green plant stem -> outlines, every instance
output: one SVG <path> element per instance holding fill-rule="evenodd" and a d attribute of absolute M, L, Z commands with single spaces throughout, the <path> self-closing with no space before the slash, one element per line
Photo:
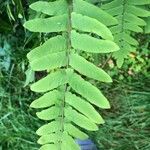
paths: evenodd
<path fill-rule="evenodd" d="M 124 32 L 124 22 L 126 21 L 124 19 L 125 19 L 124 16 L 126 10 L 126 0 L 123 0 L 122 6 L 123 4 L 122 19 L 121 19 L 121 34 L 123 35 Z M 121 46 L 122 46 L 123 39 L 121 38 Z M 122 36 L 121 36 L 122 37 Z"/>
<path fill-rule="evenodd" d="M 72 28 L 71 17 L 72 10 L 73 12 L 72 0 L 68 2 L 68 9 L 69 7 L 68 15 L 69 13 L 68 18 L 68 22 L 67 35 L 67 39 L 68 39 L 67 43 L 67 47 L 66 54 L 67 60 L 66 71 L 69 67 L 69 63 L 70 51 L 72 47 L 71 44 L 71 32 Z M 64 130 L 64 125 L 65 111 L 65 94 L 68 90 L 68 86 L 69 88 L 68 84 L 65 84 L 64 87 L 64 97 L 63 99 L 61 109 L 62 107 L 61 112 L 61 134 L 63 134 Z M 60 150 L 61 150 L 61 146 L 60 145 Z"/>

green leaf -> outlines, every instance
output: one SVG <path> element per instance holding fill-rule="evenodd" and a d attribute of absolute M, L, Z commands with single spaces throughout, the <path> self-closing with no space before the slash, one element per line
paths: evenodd
<path fill-rule="evenodd" d="M 123 8 L 125 7 L 122 6 L 117 6 L 117 7 L 110 9 L 106 10 L 107 12 L 108 13 L 112 15 L 112 16 L 116 16 L 122 14 L 119 12 L 123 12 Z M 118 24 L 119 24 L 119 23 L 118 22 Z"/>
<path fill-rule="evenodd" d="M 43 120 L 52 120 L 59 116 L 60 111 L 59 107 L 54 106 L 52 107 L 51 107 L 47 109 L 40 111 L 42 112 L 37 112 L 36 114 L 38 117 L 39 118 Z"/>
<path fill-rule="evenodd" d="M 94 33 L 100 36 L 105 39 L 112 40 L 113 40 L 113 38 L 112 34 L 108 28 L 103 24 L 95 19 L 85 16 L 81 15 L 82 14 L 77 14 L 73 12 L 72 15 L 72 27 L 78 30 L 91 33 Z"/>
<path fill-rule="evenodd" d="M 57 146 L 53 144 L 45 144 L 47 145 L 43 145 L 39 150 L 58 150 Z"/>
<path fill-rule="evenodd" d="M 108 26 L 117 24 L 118 23 L 117 20 L 107 13 L 101 9 L 89 3 L 82 0 L 75 0 L 74 2 L 74 6 L 73 8 L 74 12 L 84 15 L 88 16 L 92 18 L 94 18 L 101 22 L 102 23 Z"/>
<path fill-rule="evenodd" d="M 71 39 L 72 45 L 74 49 L 78 49 L 84 51 L 94 53 L 106 53 L 113 52 L 119 50 L 119 48 L 114 42 L 107 40 L 103 40 L 92 37 L 86 34 L 80 34 L 73 30 L 71 33 Z"/>
<path fill-rule="evenodd" d="M 89 119 L 83 115 L 74 110 L 70 108 L 66 109 L 65 110 L 65 115 L 67 119 L 73 122 L 77 125 L 85 129 L 90 131 L 94 131 L 98 130 L 98 128 L 96 124 L 94 123 Z"/>
<path fill-rule="evenodd" d="M 129 4 L 138 5 L 143 5 L 150 4 L 150 0 L 127 0 L 128 5 Z"/>
<path fill-rule="evenodd" d="M 138 41 L 133 38 L 129 35 L 124 33 L 123 36 L 124 40 L 128 43 L 132 45 L 137 46 L 139 44 Z"/>
<path fill-rule="evenodd" d="M 67 92 L 65 98 L 66 102 L 71 106 L 75 108 L 77 110 L 83 114 L 88 118 L 95 123 L 102 124 L 104 123 L 104 121 L 97 111 L 95 110 L 93 106 L 86 101 L 69 92 Z"/>
<path fill-rule="evenodd" d="M 111 13 L 119 15 L 114 17 L 93 4 L 97 1 L 87 0 L 52 0 L 50 1 L 37 1 L 29 7 L 37 12 L 36 19 L 31 20 L 26 22 L 24 25 L 29 31 L 40 33 L 41 41 L 40 45 L 27 54 L 31 68 L 35 71 L 44 71 L 44 76 L 47 71 L 48 74 L 31 85 L 31 90 L 37 92 L 43 92 L 43 96 L 39 97 L 31 103 L 31 107 L 40 109 L 45 108 L 36 113 L 38 118 L 46 121 L 46 124 L 39 128 L 36 133 L 41 136 L 38 141 L 39 144 L 43 145 L 39 150 L 80 150 L 80 148 L 73 138 L 84 140 L 88 138 L 87 134 L 83 132 L 80 128 L 86 129 L 90 131 L 94 131 L 98 130 L 97 124 L 103 124 L 104 120 L 96 110 L 93 105 L 106 109 L 111 107 L 108 101 L 98 88 L 81 77 L 82 75 L 88 78 L 91 78 L 95 80 L 106 82 L 112 82 L 111 78 L 105 71 L 88 61 L 76 53 L 82 53 L 82 51 L 93 53 L 104 53 L 115 52 L 119 50 L 119 46 L 123 46 L 123 50 L 130 46 L 129 42 L 130 38 L 133 45 L 136 43 L 132 37 L 128 37 L 122 36 L 127 40 L 126 44 L 118 42 L 122 31 L 122 27 L 117 24 L 121 22 L 123 13 L 119 14 L 118 7 L 114 9 L 108 9 L 113 12 Z M 126 21 L 126 28 L 124 33 L 128 34 L 132 31 L 141 29 L 139 25 L 132 23 L 132 21 Z M 107 26 L 111 26 L 116 24 L 118 30 L 116 33 L 115 39 L 118 43 L 118 45 L 115 43 L 111 32 Z M 143 23 L 137 16 L 134 16 L 138 22 Z M 119 6 L 120 9 L 124 8 Z"/>
<path fill-rule="evenodd" d="M 60 52 L 47 55 L 44 55 L 36 60 L 30 61 L 30 65 L 33 70 L 36 71 L 41 71 L 49 69 L 53 69 L 62 67 L 67 65 L 67 62 L 66 51 L 62 51 L 64 52 Z"/>
<path fill-rule="evenodd" d="M 76 54 L 73 54 L 73 52 L 70 56 L 70 64 L 72 67 L 72 68 L 76 70 L 80 73 L 86 76 L 100 81 L 107 82 L 112 82 L 112 80 L 110 76 L 103 70 L 99 68 L 93 64 L 87 61 L 87 60 L 80 56 Z"/>
<path fill-rule="evenodd" d="M 75 138 L 79 139 L 84 140 L 88 138 L 88 135 L 81 131 L 76 127 L 73 125 L 69 123 L 67 123 L 67 125 L 66 123 L 64 127 L 65 131 L 66 131 L 72 136 Z"/>
<path fill-rule="evenodd" d="M 91 103 L 101 108 L 110 108 L 109 102 L 108 101 L 99 90 L 100 89 L 98 89 L 94 86 L 88 82 L 86 81 L 78 75 L 76 73 L 72 73 L 69 69 L 68 71 L 68 75 L 69 81 L 68 81 L 70 86 L 78 93 L 88 100 Z"/>
<path fill-rule="evenodd" d="M 53 133 L 54 132 L 61 130 L 60 129 L 60 122 L 56 121 L 53 121 L 49 123 L 45 125 L 44 125 L 37 130 L 36 133 L 40 136 Z"/>
<path fill-rule="evenodd" d="M 64 132 L 63 137 L 62 143 L 61 150 L 68 150 L 66 149 L 71 150 L 80 150 L 80 149 L 79 145 L 75 143 L 74 139 L 66 133 L 65 134 Z"/>
<path fill-rule="evenodd" d="M 24 25 L 24 27 L 33 32 L 45 32 L 43 33 L 57 32 L 66 31 L 67 29 L 67 22 L 68 18 L 67 20 L 68 16 L 65 14 L 63 15 L 57 16 L 43 19 L 41 18 L 34 19 L 26 22 Z"/>
<path fill-rule="evenodd" d="M 31 103 L 30 107 L 35 108 L 42 108 L 49 107 L 53 105 L 59 100 L 61 99 L 61 95 L 59 91 L 58 90 L 54 90 L 54 91 L 49 92 L 45 94 L 41 97 L 35 100 Z"/>
<path fill-rule="evenodd" d="M 67 0 L 60 0 L 52 2 L 38 1 L 30 5 L 30 8 L 38 12 L 41 12 L 45 14 L 53 16 L 54 15 L 59 15 L 67 13 L 68 9 L 68 7 L 66 1 Z"/>
<path fill-rule="evenodd" d="M 51 133 L 51 134 L 44 135 L 39 138 L 38 143 L 38 144 L 42 145 L 52 143 L 56 143 L 59 138 L 60 137 L 56 134 L 55 133 Z"/>
<path fill-rule="evenodd" d="M 67 83 L 67 77 L 65 71 L 61 70 L 59 71 L 58 71 L 51 73 L 45 77 L 35 83 L 31 85 L 31 90 L 37 92 L 45 92 L 56 88 L 66 83 Z"/>
<path fill-rule="evenodd" d="M 125 13 L 124 16 L 125 21 L 132 22 L 137 25 L 144 26 L 146 25 L 146 22 L 142 19 L 133 14 L 127 13 Z"/>
<path fill-rule="evenodd" d="M 29 68 L 25 71 L 26 77 L 25 84 L 24 82 L 24 86 L 25 88 L 28 84 L 29 86 L 29 83 L 34 81 L 35 79 L 35 72 L 31 69 L 30 65 Z"/>
<path fill-rule="evenodd" d="M 67 48 L 67 43 L 66 45 L 67 41 L 66 38 L 63 36 L 58 35 L 58 36 L 53 37 L 49 39 L 43 44 L 41 46 L 37 47 L 27 54 L 27 59 L 28 57 L 29 61 L 33 61 L 39 59 L 39 58 L 47 55 L 49 54 L 65 51 Z"/>
<path fill-rule="evenodd" d="M 125 29 L 135 32 L 140 33 L 138 32 L 143 32 L 143 29 L 136 25 L 137 24 L 131 23 L 125 23 L 124 25 L 124 29 Z"/>
<path fill-rule="evenodd" d="M 101 8 L 105 10 L 109 10 L 109 9 L 117 7 L 119 4 L 122 4 L 122 0 L 114 0 L 110 2 L 102 5 Z"/>
<path fill-rule="evenodd" d="M 147 17 L 150 16 L 150 12 L 142 8 L 137 7 L 133 6 L 129 6 L 131 5 L 127 6 L 126 12 L 129 13 L 131 13 L 137 16 L 143 17 Z"/>

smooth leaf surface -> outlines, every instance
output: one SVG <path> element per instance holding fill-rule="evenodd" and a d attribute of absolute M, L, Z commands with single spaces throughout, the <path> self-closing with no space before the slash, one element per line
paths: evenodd
<path fill-rule="evenodd" d="M 92 37 L 86 34 L 82 34 L 75 32 L 77 31 L 72 31 L 71 33 L 71 37 L 72 45 L 74 49 L 78 49 L 84 51 L 94 53 L 106 53 L 113 52 L 119 50 L 119 48 L 114 42 L 107 40 L 103 40 Z"/>
<path fill-rule="evenodd" d="M 105 82 L 112 82 L 112 79 L 111 78 L 105 71 L 100 68 L 99 68 L 93 64 L 87 61 L 87 60 L 80 56 L 76 54 L 72 53 L 70 56 L 70 64 L 72 67 L 72 68 L 76 70 L 80 73 L 86 76 L 94 79 L 97 80 Z"/>
<path fill-rule="evenodd" d="M 66 45 L 67 41 L 66 38 L 63 36 L 58 35 L 58 36 L 53 37 L 49 39 L 43 44 L 41 46 L 37 47 L 31 51 L 27 54 L 27 59 L 28 57 L 29 61 L 33 61 L 38 59 L 44 56 L 54 53 L 65 51 L 67 48 L 67 43 Z"/>
<path fill-rule="evenodd" d="M 30 62 L 31 68 L 35 71 L 41 71 L 49 69 L 53 69 L 62 67 L 67 65 L 67 61 L 66 52 L 64 51 L 60 52 L 47 55 L 45 55 L 37 59 Z"/>
<path fill-rule="evenodd" d="M 72 109 L 66 109 L 65 112 L 67 119 L 68 119 L 73 122 L 77 125 L 90 131 L 94 131 L 98 130 L 98 128 L 95 123 L 94 123 L 89 119 L 83 115 Z"/>
<path fill-rule="evenodd" d="M 52 2 L 38 1 L 30 5 L 30 8 L 38 12 L 41 12 L 45 14 L 53 16 L 54 15 L 60 15 L 66 13 L 67 13 L 68 9 L 67 5 L 66 0 L 60 0 Z"/>
<path fill-rule="evenodd" d="M 45 77 L 35 83 L 31 85 L 31 90 L 37 92 L 44 92 L 55 89 L 56 88 L 60 86 L 65 84 L 66 82 L 67 84 L 67 77 L 65 71 L 61 70 L 59 71 L 58 71 L 51 73 Z"/>
<path fill-rule="evenodd" d="M 61 97 L 61 95 L 59 91 L 55 90 L 53 91 L 51 91 L 45 94 L 39 98 L 35 100 L 31 103 L 30 107 L 35 108 L 42 108 L 49 107 L 53 105 L 58 101 L 60 101 Z"/>
<path fill-rule="evenodd" d="M 37 112 L 36 114 L 38 117 L 39 118 L 43 120 L 52 120 L 59 116 L 60 111 L 58 107 L 54 106 L 52 107 L 51 107 L 47 109 L 40 111 L 42 112 Z"/>
<path fill-rule="evenodd" d="M 53 144 L 46 144 L 42 146 L 39 150 L 58 150 L 57 146 Z"/>
<path fill-rule="evenodd" d="M 90 83 L 86 81 L 78 75 L 75 73 L 70 72 L 68 73 L 69 77 L 68 81 L 70 86 L 78 93 L 88 100 L 90 103 L 94 104 L 99 107 L 102 108 L 110 108 L 109 102 L 108 101 L 99 90 L 100 89 L 98 89 Z"/>
<path fill-rule="evenodd" d="M 92 18 L 94 18 L 106 25 L 108 26 L 117 24 L 118 23 L 116 19 L 112 17 L 112 16 L 101 9 L 89 3 L 82 0 L 75 0 L 74 5 L 74 11 L 77 13 L 88 16 Z"/>
<path fill-rule="evenodd" d="M 82 99 L 81 98 L 76 96 L 76 95 L 69 92 L 67 93 L 66 94 L 66 101 L 69 105 L 73 107 L 77 110 L 83 114 L 88 118 L 95 123 L 102 124 L 104 123 L 104 121 L 97 111 L 95 110 L 93 106 L 86 101 Z"/>
<path fill-rule="evenodd" d="M 95 19 L 85 16 L 84 16 L 80 14 L 72 13 L 72 27 L 78 30 L 84 31 L 85 32 L 94 33 L 105 39 L 112 40 L 113 40 L 113 38 L 112 34 L 108 28 L 103 24 Z"/>
<path fill-rule="evenodd" d="M 65 129 L 69 134 L 75 138 L 84 140 L 88 138 L 88 135 L 81 131 L 76 127 L 73 125 L 69 123 L 65 124 Z"/>
<path fill-rule="evenodd" d="M 53 121 L 40 127 L 36 132 L 39 136 L 40 136 L 52 133 L 60 130 L 60 124 L 59 126 L 60 122 L 56 121 Z"/>
<path fill-rule="evenodd" d="M 67 22 L 68 18 L 67 20 L 68 16 L 65 14 L 63 15 L 58 16 L 47 18 L 39 18 L 28 21 L 24 24 L 24 27 L 33 32 L 45 32 L 43 33 L 57 32 L 66 31 L 67 29 Z"/>

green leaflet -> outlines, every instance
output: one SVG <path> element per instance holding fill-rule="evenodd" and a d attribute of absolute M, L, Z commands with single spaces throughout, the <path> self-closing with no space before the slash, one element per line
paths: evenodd
<path fill-rule="evenodd" d="M 135 32 L 140 33 L 138 32 L 143 32 L 143 29 L 136 25 L 137 24 L 131 23 L 125 23 L 124 25 L 124 29 L 125 29 Z"/>
<path fill-rule="evenodd" d="M 70 56 L 70 64 L 72 67 L 72 68 L 76 70 L 80 73 L 84 75 L 94 79 L 97 80 L 105 82 L 112 82 L 112 80 L 110 76 L 104 71 L 93 64 L 87 61 L 87 60 L 80 56 L 76 54 L 72 53 Z"/>
<path fill-rule="evenodd" d="M 27 54 L 31 68 L 35 71 L 47 71 L 48 75 L 37 81 L 31 85 L 31 90 L 35 92 L 43 93 L 43 95 L 32 102 L 30 107 L 37 108 L 44 108 L 36 113 L 39 119 L 46 120 L 46 124 L 39 128 L 36 133 L 41 136 L 37 142 L 42 145 L 40 150 L 80 150 L 79 146 L 75 143 L 74 138 L 85 140 L 89 136 L 81 130 L 80 127 L 91 131 L 99 130 L 97 124 L 102 124 L 104 121 L 93 105 L 106 109 L 110 107 L 108 100 L 104 96 L 99 89 L 81 77 L 81 74 L 85 76 L 99 81 L 108 82 L 112 82 L 111 77 L 103 70 L 99 68 L 76 53 L 79 50 L 92 53 L 104 53 L 115 52 L 119 49 L 118 45 L 114 42 L 114 38 L 111 32 L 107 26 L 117 25 L 117 24 L 121 19 L 116 18 L 92 4 L 94 1 L 75 0 L 71 1 L 65 0 L 53 0 L 52 2 L 38 1 L 33 4 L 29 7 L 40 14 L 38 18 L 28 21 L 23 25 L 29 30 L 33 32 L 46 33 L 41 35 L 46 35 L 46 40 Z M 136 18 L 140 25 L 144 23 L 142 21 Z M 127 23 L 126 27 L 132 29 Z M 123 47 L 130 47 L 127 44 Z M 118 40 L 118 36 L 115 40 Z"/>
<path fill-rule="evenodd" d="M 63 36 L 57 35 L 59 36 L 56 36 L 47 40 L 44 44 L 38 47 L 37 47 L 27 54 L 27 59 L 28 57 L 29 61 L 33 61 L 39 59 L 41 57 L 48 55 L 52 53 L 56 53 L 58 52 L 65 51 L 67 48 L 67 44 L 66 46 L 67 41 L 65 37 Z"/>
<path fill-rule="evenodd" d="M 101 8 L 107 11 L 108 10 L 116 7 L 120 4 L 122 4 L 124 0 L 114 0 L 101 6 Z"/>
<path fill-rule="evenodd" d="M 55 90 L 54 90 L 52 91 L 51 91 L 45 94 L 39 98 L 35 100 L 31 103 L 30 107 L 35 108 L 42 108 L 49 107 L 53 105 L 58 101 L 60 100 L 62 95 L 61 95 L 59 91 Z"/>
<path fill-rule="evenodd" d="M 142 19 L 133 14 L 127 13 L 125 13 L 124 16 L 125 21 L 131 22 L 132 20 L 133 23 L 137 25 L 144 26 L 146 25 L 146 22 Z"/>
<path fill-rule="evenodd" d="M 88 138 L 88 135 L 79 130 L 78 128 L 73 125 L 69 123 L 67 123 L 67 125 L 66 123 L 64 127 L 65 129 L 68 133 L 69 134 L 74 137 L 78 139 L 84 140 Z"/>
<path fill-rule="evenodd" d="M 45 144 L 47 145 L 43 145 L 39 150 L 58 150 L 57 146 L 53 144 Z"/>
<path fill-rule="evenodd" d="M 102 124 L 104 123 L 104 121 L 97 111 L 95 110 L 93 106 L 86 101 L 69 92 L 67 93 L 66 94 L 66 101 L 69 105 L 73 107 L 77 110 L 83 114 L 88 118 L 95 123 Z"/>
<path fill-rule="evenodd" d="M 37 112 L 36 114 L 38 117 L 39 118 L 43 120 L 52 120 L 59 116 L 60 111 L 59 107 L 54 106 L 52 107 L 51 107 L 47 109 L 40 111 L 42 112 Z"/>
<path fill-rule="evenodd" d="M 80 150 L 80 149 L 79 145 L 76 144 L 73 138 L 66 133 L 64 133 L 63 136 L 61 149 L 64 150 L 70 149 L 71 150 Z"/>
<path fill-rule="evenodd" d="M 72 27 L 78 30 L 84 31 L 85 32 L 94 33 L 100 36 L 105 39 L 112 40 L 113 40 L 113 38 L 112 34 L 108 28 L 103 24 L 95 19 L 85 16 L 84 16 L 80 14 L 72 13 Z"/>
<path fill-rule="evenodd" d="M 39 138 L 38 143 L 41 145 L 52 143 L 58 142 L 57 141 L 60 137 L 56 134 L 52 133 L 50 134 L 44 135 Z"/>
<path fill-rule="evenodd" d="M 110 108 L 109 102 L 107 100 L 99 90 L 94 86 L 88 82 L 86 81 L 80 76 L 75 73 L 72 73 L 69 69 L 68 73 L 69 79 L 68 79 L 69 81 L 68 82 L 71 87 L 78 93 L 88 100 L 90 103 L 94 104 L 99 107 L 102 108 Z"/>
<path fill-rule="evenodd" d="M 73 30 L 71 33 L 71 39 L 73 48 L 76 49 L 82 50 L 87 52 L 96 53 L 107 53 L 119 50 L 119 48 L 114 42 L 107 40 L 103 40 L 92 37 L 86 34 L 80 34 Z"/>
<path fill-rule="evenodd" d="M 66 31 L 67 29 L 67 21 L 68 15 L 64 14 L 65 15 L 61 15 L 57 16 L 44 19 L 40 18 L 31 20 L 26 22 L 24 25 L 24 27 L 33 32 L 45 32 L 43 33 L 57 32 Z"/>
<path fill-rule="evenodd" d="M 35 83 L 31 85 L 31 90 L 37 92 L 45 92 L 56 88 L 66 83 L 67 83 L 67 77 L 65 71 L 61 70 L 59 71 L 58 71 L 51 73 L 45 77 Z"/>
<path fill-rule="evenodd" d="M 73 122 L 77 125 L 90 131 L 94 131 L 98 130 L 98 128 L 95 123 L 94 123 L 89 119 L 83 115 L 74 110 L 70 108 L 69 108 L 65 110 L 66 118 Z"/>
<path fill-rule="evenodd" d="M 66 66 L 67 64 L 67 60 L 66 53 L 64 50 L 63 52 L 53 53 L 54 54 L 45 55 L 37 59 L 30 62 L 30 67 L 31 65 L 32 70 L 36 71 L 40 71 L 50 69 L 54 69 L 60 67 Z"/>
<path fill-rule="evenodd" d="M 115 38 L 116 39 L 118 40 L 121 39 L 123 40 L 121 44 L 123 44 L 123 42 L 127 42 L 126 43 L 131 45 L 136 46 L 138 45 L 138 41 L 136 40 L 128 34 L 126 33 L 118 33 Z"/>
<path fill-rule="evenodd" d="M 138 45 L 138 41 L 133 38 L 129 35 L 124 33 L 123 36 L 124 40 L 128 43 L 132 45 L 136 45 L 134 46 Z"/>
<path fill-rule="evenodd" d="M 127 10 L 125 10 L 129 13 L 131 13 L 137 16 L 143 17 L 147 17 L 150 16 L 150 12 L 144 9 L 133 6 L 127 6 Z"/>
<path fill-rule="evenodd" d="M 130 4 L 139 5 L 143 5 L 150 4 L 150 0 L 127 0 L 127 3 Z"/>
<path fill-rule="evenodd" d="M 67 4 L 65 0 L 60 0 L 52 2 L 38 1 L 30 5 L 30 8 L 38 12 L 41 12 L 45 14 L 53 16 L 54 15 L 60 15 L 66 13 L 67 13 L 68 9 Z"/>
<path fill-rule="evenodd" d="M 44 125 L 37 130 L 36 133 L 41 136 L 44 135 L 51 134 L 52 133 L 60 130 L 60 123 L 57 121 L 53 121 L 49 123 Z"/>
<path fill-rule="evenodd" d="M 106 10 L 107 12 L 108 13 L 113 15 L 114 16 L 120 15 L 120 12 L 124 11 L 123 10 L 123 6 L 119 6 L 108 10 Z M 118 26 L 120 24 L 119 22 Z"/>
<path fill-rule="evenodd" d="M 97 19 L 99 21 L 104 24 L 108 26 L 113 25 L 118 23 L 116 19 L 115 19 L 110 15 L 104 11 L 97 7 L 89 3 L 82 0 L 74 0 L 74 8 L 73 6 L 74 12 L 84 15 L 89 16 L 89 17 Z"/>

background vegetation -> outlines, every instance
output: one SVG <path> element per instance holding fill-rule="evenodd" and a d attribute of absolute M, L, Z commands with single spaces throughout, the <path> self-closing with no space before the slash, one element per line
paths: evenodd
<path fill-rule="evenodd" d="M 28 84 L 34 80 L 34 78 L 41 78 L 42 74 L 41 73 L 35 74 L 30 69 L 27 62 L 26 55 L 31 48 L 36 46 L 39 42 L 43 40 L 43 35 L 40 35 L 27 32 L 22 26 L 26 19 L 35 15 L 34 12 L 28 11 L 28 4 L 35 0 L 25 0 L 21 2 L 20 0 L 0 0 L 0 134 L 0 150 L 34 150 L 38 149 L 38 145 L 36 144 L 37 136 L 35 133 L 36 129 L 42 124 L 42 121 L 38 120 L 35 115 L 35 111 L 29 108 L 29 105 L 36 95 L 34 93 L 30 92 Z M 92 139 L 95 141 L 99 150 L 150 150 L 150 73 L 150 63 L 149 59 L 150 53 L 150 35 L 145 33 L 146 34 L 139 34 L 134 36 L 139 40 L 140 44 L 136 52 L 130 54 L 128 59 L 126 59 L 122 68 L 118 69 L 114 60 L 109 55 L 101 56 L 84 55 L 96 64 L 103 67 L 111 75 L 114 80 L 112 84 L 103 85 L 103 84 L 98 85 L 103 91 L 110 101 L 112 108 L 106 111 L 102 111 L 106 123 L 100 126 L 99 131 L 90 134 Z"/>

